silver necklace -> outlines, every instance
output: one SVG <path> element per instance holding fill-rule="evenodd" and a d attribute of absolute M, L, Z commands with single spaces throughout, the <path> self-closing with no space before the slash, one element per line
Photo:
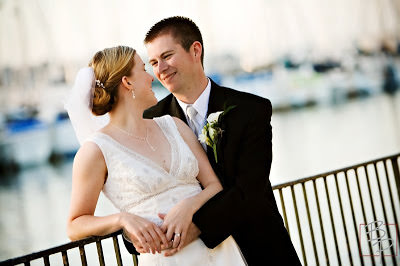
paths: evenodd
<path fill-rule="evenodd" d="M 137 139 L 141 141 L 145 141 L 149 147 L 153 152 L 156 151 L 156 148 L 149 143 L 148 138 L 148 129 L 146 126 L 146 133 L 145 137 L 140 137 L 133 134 L 115 125 L 111 123 L 111 125 L 127 135 L 133 138 Z"/>

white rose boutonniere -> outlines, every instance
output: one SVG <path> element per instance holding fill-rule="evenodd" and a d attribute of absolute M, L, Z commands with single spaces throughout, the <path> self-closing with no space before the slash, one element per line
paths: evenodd
<path fill-rule="evenodd" d="M 220 111 L 209 114 L 206 125 L 204 126 L 200 135 L 198 139 L 201 143 L 205 143 L 206 145 L 211 147 L 213 150 L 214 156 L 216 163 L 218 163 L 217 150 L 217 144 L 220 139 L 222 136 L 223 131 L 221 128 L 221 123 L 223 116 L 227 114 L 228 110 L 229 111 L 236 106 L 231 106 L 222 111 Z"/>

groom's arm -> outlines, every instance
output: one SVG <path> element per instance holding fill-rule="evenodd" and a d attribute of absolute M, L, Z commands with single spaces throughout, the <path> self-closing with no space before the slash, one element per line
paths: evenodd
<path fill-rule="evenodd" d="M 193 221 L 201 232 L 200 237 L 209 248 L 213 248 L 224 240 L 247 221 L 256 215 L 260 207 L 264 209 L 267 208 L 276 209 L 276 205 L 269 180 L 269 176 L 272 159 L 272 132 L 270 124 L 272 109 L 270 102 L 266 100 L 261 104 L 257 103 L 252 105 L 251 109 L 241 110 L 240 117 L 231 118 L 237 121 L 250 121 L 246 125 L 243 135 L 239 138 L 243 141 L 237 144 L 239 147 L 237 157 L 233 163 L 237 163 L 236 176 L 232 177 L 227 177 L 231 180 L 235 180 L 234 184 L 220 192 L 212 198 L 195 213 Z"/>

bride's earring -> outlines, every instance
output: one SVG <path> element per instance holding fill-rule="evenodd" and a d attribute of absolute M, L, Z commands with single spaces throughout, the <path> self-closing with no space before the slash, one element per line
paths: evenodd
<path fill-rule="evenodd" d="M 136 97 L 133 89 L 131 90 L 132 94 L 132 98 L 135 99 Z M 133 85 L 129 82 L 127 82 L 128 85 Z"/>

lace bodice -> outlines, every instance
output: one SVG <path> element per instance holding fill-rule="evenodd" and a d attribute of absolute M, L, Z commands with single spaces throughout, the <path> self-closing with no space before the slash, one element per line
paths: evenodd
<path fill-rule="evenodd" d="M 158 217 L 157 213 L 167 213 L 169 209 L 182 199 L 195 195 L 201 191 L 200 184 L 196 178 L 198 174 L 198 162 L 188 146 L 182 138 L 172 117 L 168 115 L 153 119 L 161 129 L 169 143 L 171 148 L 171 164 L 169 172 L 150 159 L 124 146 L 108 135 L 100 132 L 97 132 L 88 139 L 98 145 L 102 152 L 107 166 L 108 176 L 105 184 L 102 191 L 119 210 L 134 213 L 159 225 L 163 222 Z"/>
<path fill-rule="evenodd" d="M 170 145 L 171 151 L 171 163 L 169 172 L 150 159 L 124 146 L 108 135 L 98 131 L 88 139 L 98 145 L 102 152 L 107 166 L 108 177 L 102 191 L 119 210 L 134 213 L 161 226 L 162 220 L 158 217 L 158 213 L 167 213 L 176 203 L 185 198 L 195 195 L 201 191 L 200 185 L 196 178 L 199 172 L 198 163 L 194 155 L 181 136 L 172 117 L 168 115 L 153 119 L 158 124 Z M 162 254 L 155 254 L 147 253 L 139 255 L 139 265 L 146 266 L 162 265 L 167 266 L 177 266 L 181 265 L 190 266 L 198 265 L 201 260 L 201 265 L 225 266 L 223 265 L 242 266 L 246 265 L 239 250 L 233 238 L 229 237 L 214 249 L 208 249 L 201 240 L 197 239 L 173 256 L 167 258 Z"/>

